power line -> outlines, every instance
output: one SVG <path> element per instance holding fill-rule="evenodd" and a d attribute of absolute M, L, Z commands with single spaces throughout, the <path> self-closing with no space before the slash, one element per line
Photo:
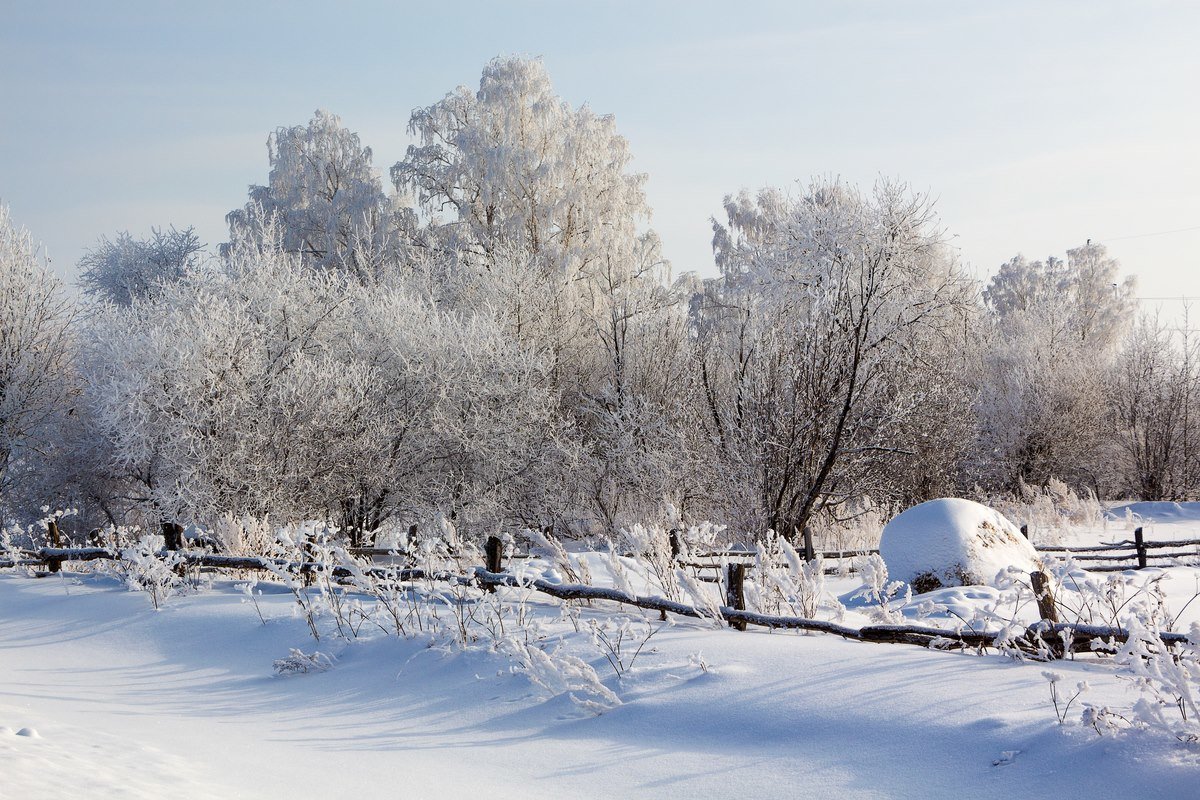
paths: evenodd
<path fill-rule="evenodd" d="M 1155 232 L 1138 234 L 1119 237 L 1106 237 L 1108 238 L 1095 237 L 1098 241 L 1107 243 L 1108 242 L 1159 236 L 1200 230 L 1200 226 L 1193 226 L 1184 228 Z"/>

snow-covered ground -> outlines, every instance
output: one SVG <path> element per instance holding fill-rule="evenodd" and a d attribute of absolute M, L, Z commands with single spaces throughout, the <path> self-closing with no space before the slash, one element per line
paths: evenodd
<path fill-rule="evenodd" d="M 1059 726 L 1042 664 L 1014 660 L 994 652 L 979 655 L 845 641 L 834 636 L 732 630 L 694 621 L 635 621 L 634 632 L 658 631 L 621 679 L 586 633 L 586 621 L 613 618 L 612 606 L 582 610 L 582 634 L 546 599 L 531 607 L 545 635 L 588 663 L 622 702 L 598 714 L 514 671 L 513 660 L 481 644 L 469 649 L 430 648 L 426 639 L 375 635 L 348 642 L 327 637 L 315 643 L 288 592 L 260 583 L 263 622 L 233 582 L 219 581 L 202 592 L 170 598 L 160 610 L 109 576 L 69 574 L 38 579 L 5 573 L 0 576 L 0 798 L 435 797 L 450 792 L 502 797 L 993 797 L 1038 796 L 1195 797 L 1200 776 L 1200 750 L 1154 730 L 1102 736 L 1079 722 L 1080 701 L 1128 709 L 1140 695 L 1108 662 L 1089 657 L 1053 664 L 1069 697 L 1081 679 L 1092 685 Z M 926 597 L 948 607 L 925 618 L 946 624 L 993 598 L 995 589 L 943 589 Z M 1192 505 L 1154 519 L 1156 538 L 1200 537 L 1200 513 Z M 323 672 L 277 675 L 272 665 L 294 648 L 334 656 L 333 667 Z M 1196 591 L 1200 569 L 1173 568 L 1164 582 L 1169 601 L 1180 608 Z M 1125 538 L 1123 517 L 1091 535 L 1097 542 Z M 829 589 L 847 600 L 860 581 L 852 577 L 832 579 Z M 865 621 L 865 608 L 850 602 L 847 625 Z"/>
<path fill-rule="evenodd" d="M 1181 503 L 1162 501 L 1150 502 L 1140 501 L 1108 505 L 1101 519 L 1090 524 L 1072 526 L 1046 535 L 1033 535 L 1034 543 L 1072 544 L 1087 545 L 1132 541 L 1135 528 L 1142 527 L 1146 540 L 1157 541 L 1168 541 L 1188 539 L 1200 539 L 1200 502 Z"/>

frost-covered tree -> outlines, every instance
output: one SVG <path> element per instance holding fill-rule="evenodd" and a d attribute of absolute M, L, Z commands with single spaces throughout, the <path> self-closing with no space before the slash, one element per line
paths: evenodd
<path fill-rule="evenodd" d="M 944 246 L 928 199 L 885 181 L 867 195 L 839 182 L 817 181 L 794 197 L 775 189 L 726 198 L 727 224 L 714 223 L 714 245 L 722 276 L 695 305 L 702 363 L 702 387 L 711 439 L 717 445 L 713 458 L 730 489 L 731 512 L 750 531 L 771 528 L 791 537 L 822 512 L 835 515 L 849 501 L 891 492 L 886 466 L 914 453 L 907 441 L 943 380 L 944 367 L 934 359 L 960 331 L 971 300 L 970 288 Z"/>
<path fill-rule="evenodd" d="M 152 295 L 162 283 L 178 280 L 188 272 L 197 268 L 202 260 L 204 247 L 191 227 L 180 230 L 171 227 L 166 233 L 155 227 L 147 240 L 134 239 L 128 232 L 119 232 L 114 241 L 102 237 L 97 246 L 87 251 L 78 263 L 81 270 L 79 284 L 83 289 L 97 299 L 127 306 L 136 298 L 143 298 Z"/>
<path fill-rule="evenodd" d="M 1183 499 L 1192 494 L 1190 452 L 1196 433 L 1192 428 L 1197 418 L 1196 409 L 1190 407 L 1196 395 L 1196 377 L 1191 371 L 1196 358 L 1194 339 L 1168 328 L 1156 318 L 1145 317 L 1139 320 L 1129 335 L 1116 359 L 1109 388 L 1110 402 L 1116 425 L 1116 489 L 1127 495 L 1146 500 Z"/>
<path fill-rule="evenodd" d="M 477 92 L 461 86 L 433 105 L 413 112 L 409 128 L 419 140 L 390 172 L 399 190 L 414 192 L 425 212 L 448 225 L 446 242 L 484 260 L 500 248 L 518 243 L 572 277 L 602 269 L 604 258 L 629 249 L 632 242 L 644 237 L 637 228 L 649 214 L 643 191 L 646 175 L 628 172 L 631 158 L 627 141 L 617 133 L 614 117 L 596 114 L 585 106 L 575 109 L 555 94 L 542 61 L 499 57 L 486 66 Z"/>
<path fill-rule="evenodd" d="M 609 529 L 663 507 L 663 496 L 682 492 L 667 464 L 680 461 L 675 410 L 686 391 L 676 377 L 687 332 L 677 299 L 664 285 L 667 270 L 656 235 L 645 227 L 650 215 L 643 190 L 645 175 L 631 172 L 629 143 L 617 133 L 614 118 L 571 106 L 556 95 L 541 61 L 501 57 L 486 65 L 477 92 L 460 87 L 432 106 L 414 111 L 409 129 L 419 140 L 390 172 L 398 191 L 414 194 L 431 228 L 425 244 L 445 256 L 429 278 L 429 292 L 448 308 L 471 309 L 488 303 L 514 340 L 548 364 L 550 384 L 563 413 L 558 474 L 528 478 L 530 524 Z M 536 485 L 562 487 L 548 495 Z"/>
<path fill-rule="evenodd" d="M 544 66 L 539 60 L 497 58 L 485 67 L 478 91 L 460 87 L 433 105 L 413 112 L 409 129 L 419 140 L 390 171 L 398 191 L 413 194 L 435 228 L 434 243 L 455 256 L 442 276 L 444 295 L 463 306 L 477 305 L 484 297 L 499 299 L 523 341 L 549 338 L 557 357 L 591 327 L 585 317 L 634 282 L 660 277 L 663 266 L 656 236 L 643 228 L 650 215 L 643 189 L 646 175 L 629 172 L 631 154 L 612 117 L 597 115 L 585 106 L 576 110 L 555 94 Z"/>
<path fill-rule="evenodd" d="M 1135 306 L 1133 277 L 1118 282 L 1118 262 L 1108 257 L 1102 245 L 1090 244 L 1070 250 L 1066 262 L 1054 258 L 1032 263 L 1019 256 L 1003 265 L 983 294 L 990 315 L 988 341 L 981 365 L 977 411 L 980 435 L 976 473 L 986 485 L 1017 490 L 1022 483 L 1042 485 L 1054 476 L 1075 487 L 1102 493 L 1110 472 L 1105 448 L 1111 439 L 1106 381 L 1115 351 L 1132 321 Z"/>
<path fill-rule="evenodd" d="M 984 292 L 985 303 L 1002 324 L 1009 322 L 1020 324 L 1030 315 L 1037 315 L 1043 333 L 1050 337 L 1052 346 L 1064 339 L 1074 339 L 1091 349 L 1109 349 L 1120 343 L 1136 313 L 1136 279 L 1130 276 L 1119 282 L 1119 262 L 1108 256 L 1105 246 L 1090 241 L 1086 244 L 1067 251 L 1066 262 L 1054 257 L 1032 262 L 1019 255 L 1002 265 Z"/>
<path fill-rule="evenodd" d="M 41 466 L 53 441 L 53 425 L 67 413 L 71 389 L 72 331 L 75 311 L 65 297 L 61 284 L 43 267 L 30 234 L 13 223 L 8 207 L 0 205 L 0 515 L 42 504 L 40 500 L 15 494 L 14 488 Z"/>
<path fill-rule="evenodd" d="M 262 236 L 267 232 L 266 221 L 272 221 L 286 251 L 299 255 L 316 268 L 342 271 L 363 282 L 374 282 L 393 265 L 396 252 L 411 224 L 411 213 L 394 204 L 383 191 L 381 179 L 372 166 L 372 151 L 332 113 L 319 109 L 307 126 L 279 127 L 267 140 L 270 168 L 267 185 L 250 186 L 248 205 L 226 216 L 235 236 Z"/>
<path fill-rule="evenodd" d="M 437 513 L 471 519 L 504 510 L 508 479 L 522 470 L 534 449 L 524 440 L 542 435 L 552 403 L 537 391 L 539 364 L 506 338 L 484 310 L 474 316 L 446 313 L 397 286 L 366 287 L 336 271 L 311 269 L 302 258 L 277 248 L 236 242 L 218 268 L 190 275 L 152 299 L 103 310 L 94 321 L 86 385 L 93 412 L 116 461 L 142 493 L 134 498 L 149 518 L 206 522 L 225 512 L 288 519 L 329 519 L 358 543 L 390 515 L 427 519 Z M 269 230 L 264 242 L 278 241 Z"/>
<path fill-rule="evenodd" d="M 142 485 L 141 503 L 151 512 L 168 519 L 205 519 L 223 511 L 261 515 L 271 513 L 290 519 L 323 516 L 324 501 L 339 494 L 331 485 L 347 480 L 356 462 L 375 454 L 359 450 L 370 433 L 361 427 L 373 376 L 339 346 L 348 333 L 344 325 L 348 304 L 335 277 L 315 273 L 283 253 L 242 250 L 232 254 L 222 270 L 195 274 L 166 288 L 159 297 L 104 311 L 94 320 L 88 386 L 98 423 L 111 446 L 114 460 Z M 359 419 L 359 426 L 337 426 L 337 420 Z"/>

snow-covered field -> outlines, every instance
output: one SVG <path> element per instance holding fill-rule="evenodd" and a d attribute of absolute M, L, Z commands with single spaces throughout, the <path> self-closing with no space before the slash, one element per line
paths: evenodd
<path fill-rule="evenodd" d="M 580 633 L 549 599 L 534 599 L 530 608 L 539 635 L 589 663 L 620 702 L 598 714 L 550 686 L 538 686 L 490 646 L 430 647 L 428 639 L 363 634 L 358 640 L 312 639 L 290 593 L 262 582 L 258 599 L 265 625 L 232 580 L 170 599 L 156 612 L 146 596 L 105 575 L 68 573 L 40 579 L 0 573 L 0 798 L 435 797 L 451 792 L 494 797 L 1040 797 L 1195 798 L 1200 780 L 1200 750 L 1158 730 L 1098 734 L 1078 720 L 1082 701 L 1129 710 L 1140 694 L 1110 661 L 1089 657 L 1053 664 L 1068 697 L 1081 679 L 1092 686 L 1058 725 L 1043 664 L 989 652 L 982 655 L 853 642 L 826 635 L 737 631 L 691 620 L 633 619 L 635 640 L 658 630 L 620 679 L 586 630 L 588 620 L 612 620 L 618 611 L 602 605 L 580 611 Z M 996 596 L 991 589 L 944 589 L 916 599 L 907 616 L 926 598 L 947 607 L 924 617 L 943 624 Z M 1194 506 L 1160 508 L 1146 536 L 1160 539 L 1200 536 L 1200 514 Z M 1200 570 L 1179 567 L 1166 571 L 1164 590 L 1177 611 L 1196 593 Z M 327 671 L 277 675 L 272 665 L 294 649 L 334 657 Z M 829 590 L 848 601 L 847 625 L 866 621 L 866 607 L 850 598 L 860 581 L 850 577 L 831 579 Z M 1123 517 L 1078 539 L 1113 542 L 1129 535 Z M 1200 619 L 1196 602 L 1181 620 Z"/>

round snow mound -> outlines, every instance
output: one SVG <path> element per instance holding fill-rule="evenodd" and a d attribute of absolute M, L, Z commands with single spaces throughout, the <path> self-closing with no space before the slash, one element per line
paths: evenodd
<path fill-rule="evenodd" d="M 904 511 L 891 520 L 882 531 L 880 553 L 888 569 L 889 578 L 909 583 L 917 594 L 947 586 L 995 585 L 998 574 L 1012 566 L 1028 573 L 1040 568 L 1037 552 L 1015 525 L 996 510 L 969 500 L 954 498 L 945 498 L 925 502 Z"/>

